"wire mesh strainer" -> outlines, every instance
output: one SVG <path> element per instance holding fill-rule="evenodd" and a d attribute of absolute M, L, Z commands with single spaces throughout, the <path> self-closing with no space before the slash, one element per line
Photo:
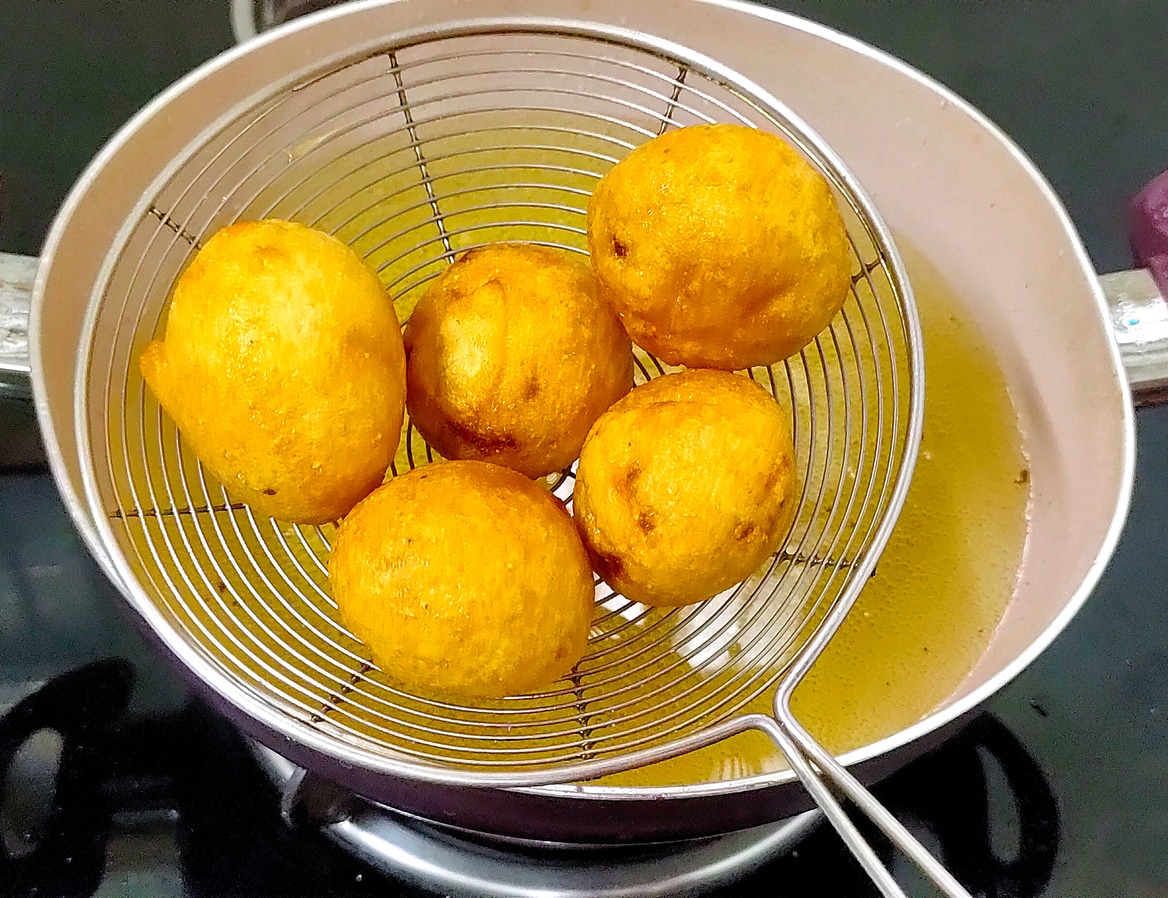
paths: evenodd
<path fill-rule="evenodd" d="M 919 329 L 904 270 L 876 210 L 831 150 L 773 98 L 716 63 L 673 45 L 613 29 L 531 19 L 469 22 L 401 37 L 313 65 L 229 111 L 169 165 L 126 220 L 91 299 L 78 378 L 76 426 L 90 511 L 132 603 L 195 677 L 215 690 L 239 714 L 345 764 L 443 785 L 515 786 L 578 780 L 658 760 L 754 726 L 772 733 L 803 779 L 812 774 L 792 736 L 822 769 L 833 763 L 789 717 L 789 692 L 822 649 L 870 574 L 904 500 L 920 435 L 923 377 Z M 718 121 L 746 123 L 782 134 L 829 179 L 845 216 L 853 252 L 852 294 L 828 331 L 787 363 L 745 371 L 790 409 L 802 490 L 794 528 L 783 546 L 754 577 L 695 609 L 644 609 L 597 583 L 597 609 L 587 654 L 570 676 L 543 693 L 469 706 L 408 695 L 380 676 L 363 645 L 344 629 L 329 596 L 325 563 L 334 527 L 293 526 L 261 517 L 230 499 L 197 462 L 141 381 L 137 354 L 163 327 L 169 290 L 204 238 L 235 219 L 286 217 L 329 231 L 354 247 L 381 274 L 404 322 L 429 281 L 462 251 L 498 240 L 527 240 L 585 253 L 584 211 L 595 181 L 635 146 L 673 127 Z M 408 423 L 393 472 L 433 461 L 432 452 Z M 669 370 L 652 357 L 637 351 L 638 383 Z M 570 502 L 573 473 L 549 477 L 549 488 Z M 782 727 L 765 712 L 774 697 Z"/>

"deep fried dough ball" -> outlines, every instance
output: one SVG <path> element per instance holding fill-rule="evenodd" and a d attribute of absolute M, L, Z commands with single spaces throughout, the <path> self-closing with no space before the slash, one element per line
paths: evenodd
<path fill-rule="evenodd" d="M 577 457 L 584 438 L 595 419 L 633 386 L 631 344 L 614 313 L 598 299 L 594 277 L 587 263 L 566 251 L 525 244 L 498 244 L 467 252 L 440 276 L 417 306 L 405 330 L 408 355 L 408 403 L 411 419 L 425 439 L 446 458 L 488 460 L 534 477 L 560 470 Z"/>
<path fill-rule="evenodd" d="M 693 370 L 659 377 L 635 389 L 597 420 L 583 447 L 574 492 L 574 518 L 598 573 L 608 584 L 628 598 L 651 605 L 676 606 L 704 600 L 747 578 L 775 551 L 789 527 L 796 495 L 794 449 L 785 413 L 770 394 L 746 377 L 716 370 Z"/>
<path fill-rule="evenodd" d="M 639 147 L 602 178 L 590 199 L 587 222 L 592 261 L 605 298 L 618 313 L 633 342 L 671 364 L 732 370 L 773 363 L 797 352 L 831 322 L 849 293 L 851 254 L 844 224 L 826 180 L 778 136 L 740 125 L 704 125 L 673 130 Z"/>
<path fill-rule="evenodd" d="M 401 334 L 392 303 L 377 278 L 350 248 L 328 235 L 295 223 L 272 220 L 236 223 L 219 231 L 206 243 L 175 285 L 163 338 L 149 343 L 139 361 L 145 380 L 200 461 L 223 483 L 230 495 L 266 515 L 293 522 L 320 523 L 338 519 L 381 482 L 397 448 L 404 413 L 405 359 Z"/>
<path fill-rule="evenodd" d="M 517 472 L 477 460 L 430 464 L 390 480 L 357 506 L 338 529 L 329 563 L 332 591 L 345 624 L 369 646 L 376 662 L 389 678 L 415 693 L 460 699 L 493 698 L 530 692 L 549 685 L 572 668 L 584 651 L 592 618 L 594 586 L 585 551 L 562 504 L 545 489 Z"/>

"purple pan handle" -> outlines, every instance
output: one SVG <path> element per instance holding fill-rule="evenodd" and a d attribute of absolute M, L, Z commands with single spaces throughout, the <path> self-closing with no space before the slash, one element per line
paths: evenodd
<path fill-rule="evenodd" d="M 1148 269 L 1162 296 L 1168 296 L 1168 170 L 1150 182 L 1131 202 L 1130 235 L 1133 256 L 1138 267 Z"/>

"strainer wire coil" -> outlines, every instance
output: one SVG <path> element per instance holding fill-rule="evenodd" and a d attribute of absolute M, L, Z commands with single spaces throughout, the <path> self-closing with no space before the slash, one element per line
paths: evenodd
<path fill-rule="evenodd" d="M 255 722 L 346 763 L 416 778 L 467 785 L 528 785 L 581 779 L 666 756 L 716 724 L 764 707 L 777 682 L 828 638 L 872 570 L 907 490 L 920 432 L 922 373 L 919 326 L 901 261 L 871 203 L 829 149 L 777 101 L 716 63 L 673 45 L 614 29 L 530 19 L 470 23 L 384 41 L 290 78 L 226 114 L 165 169 L 126 221 L 92 297 L 79 369 L 77 425 L 90 510 L 133 604 L 195 676 L 215 689 L 243 725 Z M 161 329 L 170 287 L 207 235 L 242 218 L 287 217 L 330 231 L 354 247 L 380 273 L 404 319 L 427 285 L 460 252 L 501 239 L 522 239 L 585 253 L 584 211 L 595 180 L 638 144 L 672 127 L 715 121 L 741 122 L 779 132 L 804 153 L 832 184 L 847 221 L 854 257 L 852 293 L 833 326 L 787 363 L 745 371 L 790 410 L 802 490 L 792 535 L 757 575 L 711 601 L 685 609 L 651 609 L 629 602 L 597 582 L 597 611 L 587 654 L 571 675 L 542 693 L 471 706 L 417 697 L 391 685 L 371 663 L 366 648 L 341 624 L 328 591 L 326 560 L 334 527 L 293 526 L 257 516 L 206 475 L 137 374 L 137 354 Z M 409 424 L 392 473 L 434 461 L 434 454 Z M 637 350 L 636 382 L 674 370 Z M 570 468 L 549 479 L 549 487 L 570 503 L 574 473 Z"/>

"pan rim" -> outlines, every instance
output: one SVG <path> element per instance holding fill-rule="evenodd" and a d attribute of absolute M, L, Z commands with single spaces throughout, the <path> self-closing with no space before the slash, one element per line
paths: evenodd
<path fill-rule="evenodd" d="M 160 94 L 122 127 L 94 158 L 70 192 L 49 233 L 34 288 L 30 326 L 30 349 L 35 407 L 45 441 L 50 468 L 63 499 L 90 552 L 120 591 L 125 592 L 112 561 L 105 554 L 94 523 L 70 484 L 68 467 L 52 424 L 41 352 L 41 318 L 49 273 L 70 222 L 97 177 L 116 153 L 147 123 L 194 83 L 250 51 L 251 41 L 210 60 Z M 1124 450 L 1120 489 L 1106 535 L 1080 586 L 1069 598 L 1057 616 L 1020 655 L 980 687 L 895 734 L 844 754 L 840 759 L 849 766 L 876 758 L 937 730 L 968 713 L 1017 676 L 1062 632 L 1093 590 L 1117 544 L 1130 502 L 1135 458 L 1134 419 L 1127 382 L 1113 341 L 1110 353 L 1117 382 L 1125 393 L 1122 422 Z M 1107 322 L 1105 302 L 1083 245 L 1061 201 L 1033 163 L 1007 135 L 975 107 L 933 79 L 899 59 L 834 29 L 784 13 L 733 0 L 694 0 L 702 5 L 720 7 L 765 19 L 856 52 L 919 83 L 966 114 L 1002 146 L 1031 177 L 1058 216 L 1074 257 L 1091 283 L 1101 321 Z M 732 794 L 779 786 L 794 780 L 790 770 L 733 780 L 671 787 L 638 787 L 582 785 L 516 787 L 517 791 L 577 798 L 638 800 Z M 358 14 L 365 9 L 391 4 L 394 0 L 362 0 L 344 7 L 322 11 L 256 39 L 263 44 L 324 19 Z"/>
<path fill-rule="evenodd" d="M 98 272 L 83 319 L 74 378 L 74 429 L 86 506 L 128 602 L 158 640 L 242 728 L 278 734 L 324 762 L 359 771 L 362 776 L 385 776 L 448 787 L 537 788 L 556 778 L 555 785 L 579 783 L 655 760 L 661 752 L 651 746 L 607 759 L 582 760 L 535 770 L 481 771 L 411 759 L 399 753 L 344 740 L 273 704 L 263 691 L 212 660 L 169 619 L 136 574 L 130 558 L 114 549 L 119 542 L 112 523 L 104 514 L 92 440 L 89 378 L 96 328 L 109 275 L 135 217 L 132 211 L 120 226 Z M 923 351 L 919 320 L 901 257 L 873 200 L 831 146 L 778 98 L 719 62 L 677 43 L 624 28 L 559 17 L 505 16 L 461 19 L 431 27 L 407 29 L 392 35 L 393 46 L 400 47 L 466 35 L 522 33 L 577 36 L 631 48 L 679 61 L 707 78 L 727 85 L 786 122 L 846 187 L 850 201 L 864 211 L 861 217 L 885 257 L 886 274 L 905 301 L 900 311 L 905 334 L 908 367 L 908 404 L 901 456 L 886 509 L 859 563 L 853 565 L 842 595 L 810 640 L 797 654 L 790 675 L 795 678 L 843 619 L 890 536 L 909 487 L 918 452 L 923 415 Z M 226 110 L 199 134 L 214 133 L 216 124 L 254 106 L 257 101 L 345 60 L 361 58 L 386 47 L 386 37 L 379 36 L 361 45 L 351 46 L 292 71 Z M 666 746 L 679 753 L 719 740 L 717 733 L 747 728 L 751 715 L 741 714 Z M 201 144 L 197 136 L 151 182 L 157 186 Z M 155 195 L 152 186 L 142 196 Z"/>

